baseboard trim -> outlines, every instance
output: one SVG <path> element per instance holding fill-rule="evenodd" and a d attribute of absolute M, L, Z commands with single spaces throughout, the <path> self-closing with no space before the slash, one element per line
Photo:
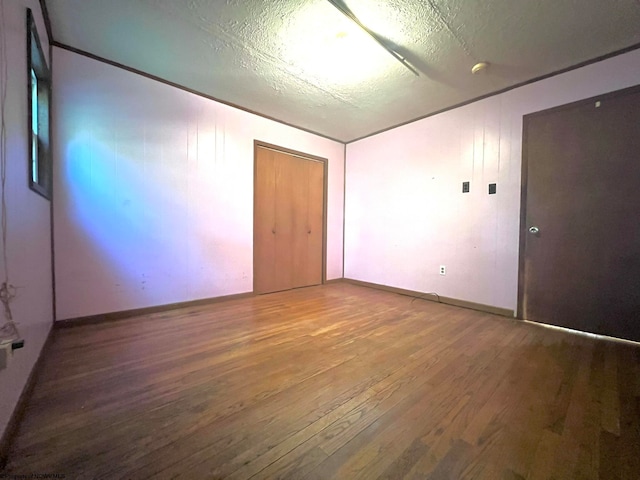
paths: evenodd
<path fill-rule="evenodd" d="M 5 468 L 8 460 L 9 450 L 14 439 L 18 431 L 19 426 L 25 414 L 28 401 L 31 396 L 48 349 L 49 349 L 54 335 L 54 330 L 52 327 L 49 332 L 37 359 L 30 373 L 26 383 L 22 391 L 0 441 L 0 472 Z"/>
<path fill-rule="evenodd" d="M 467 301 L 449 297 L 441 296 L 431 293 L 427 293 L 378 284 L 353 279 L 345 278 L 344 281 L 352 284 L 386 291 L 390 292 L 445 304 L 479 311 L 512 318 L 514 317 L 514 310 Z"/>
<path fill-rule="evenodd" d="M 257 295 L 253 292 L 244 292 L 246 293 L 234 294 L 208 298 L 162 305 L 119 311 L 67 319 L 57 320 L 54 324 L 54 328 L 69 328 L 78 326 L 108 322 L 114 321 L 176 309 L 202 306 L 231 300 L 251 297 Z M 325 280 L 324 285 L 343 282 L 344 278 L 335 278 L 337 279 Z"/>
<path fill-rule="evenodd" d="M 86 325 L 102 323 L 120 320 L 177 309 L 202 306 L 226 301 L 251 297 L 255 295 L 253 292 L 244 292 L 246 293 L 235 294 L 188 301 L 127 310 L 87 316 L 73 318 L 69 319 L 57 320 L 54 325 L 55 328 L 69 328 Z"/>

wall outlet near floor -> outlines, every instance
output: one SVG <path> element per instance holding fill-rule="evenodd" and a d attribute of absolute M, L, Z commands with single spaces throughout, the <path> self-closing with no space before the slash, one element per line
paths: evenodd
<path fill-rule="evenodd" d="M 446 266 L 442 265 L 440 265 L 439 270 L 439 274 L 442 275 L 446 275 Z"/>

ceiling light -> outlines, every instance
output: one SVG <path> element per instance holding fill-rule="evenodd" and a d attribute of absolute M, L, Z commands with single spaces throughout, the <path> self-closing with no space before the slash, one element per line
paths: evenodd
<path fill-rule="evenodd" d="M 333 6 L 373 39 L 383 48 L 404 66 L 415 75 L 419 76 L 418 71 L 411 65 L 409 63 L 405 57 L 400 54 L 387 43 L 389 42 L 385 40 L 376 33 L 363 24 L 351 10 L 340 0 L 328 0 Z"/>
<path fill-rule="evenodd" d="M 472 74 L 478 74 L 484 71 L 488 68 L 489 64 L 488 62 L 479 62 L 474 65 L 471 70 Z"/>
<path fill-rule="evenodd" d="M 309 2 L 291 17 L 286 27 L 279 32 L 282 43 L 281 57 L 297 75 L 314 84 L 350 87 L 370 82 L 389 74 L 390 70 L 398 68 L 389 58 L 388 53 L 377 45 L 370 36 L 344 15 L 339 14 L 334 7 L 327 2 Z"/>

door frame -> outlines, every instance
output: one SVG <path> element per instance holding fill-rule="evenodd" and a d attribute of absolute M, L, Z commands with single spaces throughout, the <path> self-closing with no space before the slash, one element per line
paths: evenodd
<path fill-rule="evenodd" d="M 256 290 L 255 286 L 256 248 L 256 231 L 255 226 L 256 220 L 255 216 L 256 208 L 256 191 L 255 187 L 257 178 L 257 174 L 258 148 L 260 147 L 297 157 L 304 161 L 314 161 L 323 164 L 323 202 L 322 207 L 323 211 L 322 226 L 322 267 L 321 284 L 326 284 L 327 256 L 327 215 L 328 193 L 328 158 L 321 157 L 254 139 L 253 185 L 253 257 L 252 288 L 254 294 Z"/>
<path fill-rule="evenodd" d="M 528 125 L 531 119 L 536 117 L 550 114 L 564 110 L 574 108 L 593 103 L 597 101 L 606 100 L 617 97 L 640 92 L 640 84 L 634 86 L 621 89 L 554 107 L 524 115 L 523 117 L 521 179 L 520 214 L 519 249 L 518 276 L 518 285 L 516 319 L 524 319 L 525 275 L 525 251 L 527 234 L 526 215 L 526 208 L 528 180 L 528 171 L 529 161 L 527 153 L 528 139 Z"/>

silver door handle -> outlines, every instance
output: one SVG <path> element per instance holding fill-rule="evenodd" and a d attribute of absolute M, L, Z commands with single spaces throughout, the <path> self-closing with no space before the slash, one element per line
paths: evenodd
<path fill-rule="evenodd" d="M 539 229 L 537 226 L 532 226 L 528 229 L 530 234 L 535 234 L 539 233 L 540 230 Z"/>

